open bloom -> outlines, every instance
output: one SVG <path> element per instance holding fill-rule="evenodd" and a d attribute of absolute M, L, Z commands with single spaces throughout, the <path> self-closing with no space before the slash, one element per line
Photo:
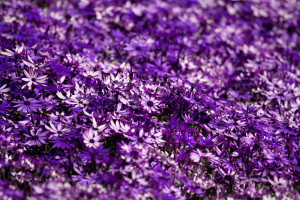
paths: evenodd
<path fill-rule="evenodd" d="M 34 111 L 36 112 L 37 110 L 41 110 L 41 106 L 38 101 L 32 98 L 27 98 L 29 99 L 24 99 L 24 101 L 20 101 L 20 100 L 15 101 L 16 105 L 13 107 L 18 107 L 17 111 L 24 111 L 22 112 L 30 111 Z"/>
<path fill-rule="evenodd" d="M 128 132 L 130 130 L 130 126 L 126 124 L 124 124 L 120 121 L 118 119 L 115 123 L 112 119 L 110 123 L 110 128 L 116 132 L 119 133 L 124 132 Z"/>
<path fill-rule="evenodd" d="M 83 98 L 79 95 L 73 95 L 68 99 L 66 99 L 66 102 L 69 104 L 75 105 L 75 107 L 79 108 L 78 107 L 82 108 L 86 106 L 89 102 L 87 98 Z"/>
<path fill-rule="evenodd" d="M 42 85 L 46 83 L 47 81 L 47 75 L 40 76 L 35 70 L 30 69 L 28 73 L 25 69 L 24 71 L 24 75 L 25 73 L 26 78 L 22 78 L 22 80 L 27 82 L 26 84 L 22 86 L 22 89 L 26 87 L 27 85 L 30 90 L 32 87 L 32 85 Z"/>
<path fill-rule="evenodd" d="M 129 138 L 133 141 L 133 144 L 140 144 L 149 143 L 146 141 L 148 137 L 149 136 L 144 133 L 144 129 L 142 129 L 144 128 L 140 129 L 138 135 L 134 136 L 126 136 Z"/>
<path fill-rule="evenodd" d="M 163 133 L 161 131 L 157 130 L 154 129 L 154 128 L 148 133 L 148 137 L 145 140 L 147 143 L 159 146 L 163 146 L 165 142 L 162 138 L 163 137 Z"/>
<path fill-rule="evenodd" d="M 124 49 L 124 50 L 128 51 L 128 53 L 130 57 L 139 56 L 144 56 L 146 52 L 147 49 L 146 48 L 143 44 L 143 43 L 136 41 L 134 41 L 129 44 L 128 43 Z"/>
<path fill-rule="evenodd" d="M 84 142 L 85 143 L 87 147 L 91 148 L 95 148 L 99 147 L 100 144 L 99 141 L 101 138 L 98 134 L 97 132 L 96 132 L 91 128 L 89 129 L 88 130 L 84 132 L 83 136 Z"/>
<path fill-rule="evenodd" d="M 273 180 L 268 177 L 268 179 L 269 183 L 270 183 L 275 187 L 286 187 L 288 183 L 288 180 L 287 180 L 282 177 L 278 177 L 276 174 L 273 178 Z"/>
<path fill-rule="evenodd" d="M 30 146 L 36 146 L 34 145 L 41 146 L 42 144 L 46 144 L 46 136 L 48 132 L 49 131 L 44 132 L 43 133 L 41 128 L 39 129 L 35 132 L 34 130 L 30 130 L 30 134 L 26 134 L 24 135 L 30 139 L 24 144 L 26 144 Z"/>
<path fill-rule="evenodd" d="M 5 49 L 5 51 L 1 51 L 0 54 L 11 57 L 16 56 L 20 56 L 25 52 L 24 45 L 19 45 L 21 46 L 17 46 L 14 50 L 15 51 L 13 51 L 9 49 Z"/>
<path fill-rule="evenodd" d="M 61 122 L 56 125 L 53 124 L 51 120 L 50 122 L 50 126 L 45 125 L 45 128 L 51 132 L 52 133 L 53 133 L 51 137 L 56 137 L 61 136 L 65 133 L 71 130 L 65 127 L 63 127 Z"/>
<path fill-rule="evenodd" d="M 141 97 L 142 101 L 143 102 L 141 102 L 145 110 L 146 110 L 151 113 L 157 112 L 159 108 L 159 104 L 160 102 L 153 97 L 151 97 L 147 95 Z"/>

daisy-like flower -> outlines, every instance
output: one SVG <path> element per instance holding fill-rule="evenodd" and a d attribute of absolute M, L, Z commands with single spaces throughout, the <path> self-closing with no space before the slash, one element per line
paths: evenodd
<path fill-rule="evenodd" d="M 282 100 L 283 102 L 287 100 L 290 100 L 292 98 L 292 94 L 289 93 L 289 91 L 280 90 L 274 89 L 276 90 L 272 91 L 265 92 L 266 97 L 267 95 L 268 101 L 267 99 L 266 104 L 269 104 L 270 103 L 272 99 L 276 99 L 280 105 Z"/>
<path fill-rule="evenodd" d="M 279 179 L 277 175 L 276 174 L 273 178 L 273 180 L 268 177 L 268 179 L 269 183 L 270 183 L 275 187 L 286 187 L 288 184 L 288 180 L 285 179 L 281 177 Z"/>
<path fill-rule="evenodd" d="M 26 78 L 22 78 L 22 80 L 27 82 L 26 84 L 22 86 L 22 89 L 26 87 L 27 85 L 29 89 L 32 89 L 32 85 L 42 85 L 46 83 L 47 81 L 47 75 L 39 76 L 39 74 L 34 70 L 30 69 L 28 73 L 25 69 L 24 71 L 24 75 L 25 73 Z"/>
<path fill-rule="evenodd" d="M 70 122 L 70 116 L 65 116 L 65 113 L 63 112 L 59 113 L 57 110 L 55 113 L 51 113 L 47 115 L 49 116 L 51 121 L 60 121 L 66 124 Z"/>
<path fill-rule="evenodd" d="M 168 62 L 164 62 L 160 59 L 156 60 L 154 60 L 153 64 L 149 63 L 148 66 L 150 69 L 150 70 L 162 72 L 162 73 L 167 72 L 170 68 L 171 66 L 166 63 Z"/>
<path fill-rule="evenodd" d="M 52 147 L 53 148 L 59 148 L 63 149 L 68 148 L 71 146 L 70 143 L 70 142 L 69 138 L 62 137 L 60 138 L 56 138 L 50 141 L 50 142 L 54 144 Z"/>
<path fill-rule="evenodd" d="M 80 95 L 73 95 L 68 99 L 66 99 L 66 102 L 69 104 L 76 105 L 73 107 L 78 108 L 84 108 L 89 102 L 88 98 L 81 97 Z"/>
<path fill-rule="evenodd" d="M 130 126 L 126 124 L 124 124 L 118 120 L 115 122 L 112 120 L 111 119 L 110 128 L 112 129 L 116 132 L 119 133 L 124 132 L 128 132 L 130 130 Z"/>
<path fill-rule="evenodd" d="M 276 197 L 274 197 L 270 194 L 265 194 L 262 199 L 265 200 L 276 200 Z"/>
<path fill-rule="evenodd" d="M 284 153 L 285 152 L 276 151 L 272 152 L 272 150 L 268 149 L 264 149 L 263 151 L 264 157 L 265 155 L 266 160 L 269 164 L 274 163 L 275 163 L 281 166 L 286 165 L 290 164 L 289 163 L 289 162 Z"/>
<path fill-rule="evenodd" d="M 116 65 L 106 62 L 101 63 L 99 65 L 101 66 L 99 66 L 102 72 L 103 71 L 105 73 L 110 73 L 110 72 L 115 70 L 116 69 Z"/>
<path fill-rule="evenodd" d="M 10 63 L 8 58 L 3 59 L 5 58 L 0 58 L 0 73 L 7 73 L 12 70 L 15 69 L 15 68 L 12 62 L 11 61 Z"/>
<path fill-rule="evenodd" d="M 0 53 L 3 55 L 9 56 L 10 57 L 23 55 L 21 54 L 25 52 L 24 47 L 24 45 L 20 45 L 22 46 L 18 46 L 13 50 L 15 51 L 13 51 L 9 49 L 5 49 L 5 51 L 1 51 Z"/>
<path fill-rule="evenodd" d="M 131 107 L 135 109 L 138 108 L 139 104 L 138 97 L 137 98 L 129 96 L 130 95 L 125 94 L 124 98 L 122 95 L 119 95 L 119 99 L 121 102 L 129 107 Z"/>
<path fill-rule="evenodd" d="M 41 110 L 41 106 L 38 101 L 32 98 L 28 98 L 27 100 L 25 97 L 24 101 L 22 101 L 18 100 L 13 102 L 17 104 L 13 107 L 18 107 L 17 111 L 21 111 L 25 112 L 28 111 L 32 111 L 36 112 L 37 110 Z"/>
<path fill-rule="evenodd" d="M 10 132 L 12 129 L 12 127 L 6 127 L 6 126 L 4 123 L 0 128 L 0 142 L 8 144 L 12 142 L 13 136 Z"/>
<path fill-rule="evenodd" d="M 42 144 L 46 144 L 46 136 L 48 132 L 49 131 L 42 132 L 42 129 L 41 128 L 39 129 L 35 132 L 34 130 L 30 130 L 30 134 L 25 134 L 25 136 L 29 138 L 29 142 L 28 140 L 25 144 L 29 145 L 30 146 L 41 146 Z"/>
<path fill-rule="evenodd" d="M 45 128 L 51 132 L 52 133 L 54 133 L 50 136 L 52 137 L 56 137 L 61 136 L 66 132 L 70 131 L 71 130 L 67 128 L 63 128 L 61 122 L 59 123 L 55 126 L 52 122 L 51 120 L 50 122 L 50 126 L 45 125 Z"/>
<path fill-rule="evenodd" d="M 101 72 L 97 70 L 95 70 L 92 68 L 87 68 L 85 72 L 83 72 L 83 75 L 86 77 L 91 78 L 95 78 L 99 76 Z"/>
<path fill-rule="evenodd" d="M 69 76 L 71 72 L 71 70 L 70 69 L 65 67 L 64 65 L 57 63 L 53 62 L 52 64 L 51 62 L 50 68 L 52 71 L 54 73 L 59 76 Z"/>
<path fill-rule="evenodd" d="M 87 130 L 86 130 L 83 135 L 84 142 L 87 147 L 91 148 L 95 148 L 99 147 L 100 144 L 99 141 L 101 139 L 101 135 L 100 137 L 97 132 L 96 132 L 91 128 Z"/>
<path fill-rule="evenodd" d="M 148 143 L 147 140 L 149 140 L 148 137 L 144 132 L 143 128 L 139 130 L 139 134 L 136 136 L 125 136 L 129 138 L 133 141 L 133 144 L 141 144 Z"/>
<path fill-rule="evenodd" d="M 137 161 L 142 159 L 146 156 L 147 152 L 143 146 L 142 145 L 134 144 L 131 142 L 128 143 L 128 144 L 122 141 L 120 145 L 120 150 L 122 153 L 121 158 L 125 160 L 127 161 L 125 162 L 130 162 L 134 160 Z"/>
<path fill-rule="evenodd" d="M 128 51 L 128 52 L 130 56 L 130 57 L 139 56 L 144 56 L 146 51 L 147 50 L 145 46 L 141 45 L 143 44 L 139 42 L 131 42 L 129 45 L 128 43 L 124 49 L 124 50 Z"/>
<path fill-rule="evenodd" d="M 129 77 L 124 74 L 119 73 L 115 74 L 114 73 L 110 73 L 110 75 L 106 77 L 106 80 L 105 78 L 104 82 L 108 87 L 113 88 L 119 88 L 121 89 L 126 88 L 126 87 L 130 81 Z"/>
<path fill-rule="evenodd" d="M 173 186 L 169 187 L 165 186 L 162 191 L 164 192 L 162 193 L 168 194 L 168 199 L 181 199 L 180 196 L 181 198 L 181 193 L 180 189 L 179 189 L 172 185 Z"/>
<path fill-rule="evenodd" d="M 185 123 L 196 124 L 196 123 L 191 115 L 191 114 L 188 113 L 182 116 L 185 122 Z"/>
<path fill-rule="evenodd" d="M 112 118 L 118 120 L 116 119 L 120 119 L 124 116 L 128 115 L 129 113 L 130 112 L 126 109 L 123 109 L 122 111 L 122 105 L 120 102 L 117 106 L 116 110 L 113 112 Z"/>
<path fill-rule="evenodd" d="M 35 67 L 35 63 L 34 62 L 28 54 L 27 59 L 26 58 L 22 59 L 23 63 L 28 66 L 33 67 Z"/>
<path fill-rule="evenodd" d="M 141 104 L 143 105 L 144 109 L 151 113 L 153 113 L 157 112 L 159 108 L 159 104 L 160 102 L 153 97 L 147 96 L 149 95 L 143 95 L 145 96 L 141 96 L 141 100 L 142 100 Z"/>
<path fill-rule="evenodd" d="M 107 125 L 103 124 L 99 126 L 98 125 L 96 120 L 93 116 L 92 120 L 93 126 L 94 131 L 98 131 L 98 132 L 102 131 L 107 127 L 105 126 Z"/>
<path fill-rule="evenodd" d="M 145 140 L 147 143 L 152 144 L 159 146 L 164 146 L 162 145 L 166 142 L 162 139 L 163 133 L 160 131 L 154 129 L 154 128 L 148 133 L 148 137 Z"/>

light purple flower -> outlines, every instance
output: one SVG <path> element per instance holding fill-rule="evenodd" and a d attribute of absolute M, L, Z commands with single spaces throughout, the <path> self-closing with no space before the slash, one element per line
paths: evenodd
<path fill-rule="evenodd" d="M 26 87 L 27 85 L 29 89 L 32 89 L 32 86 L 35 85 L 44 85 L 47 81 L 47 75 L 44 75 L 40 76 L 39 73 L 34 70 L 30 68 L 28 73 L 25 69 L 24 71 L 24 75 L 25 73 L 26 78 L 22 78 L 22 80 L 27 82 L 26 84 L 22 86 L 22 89 Z"/>
<path fill-rule="evenodd" d="M 47 144 L 47 142 L 45 141 L 47 138 L 48 131 L 42 132 L 42 129 L 40 128 L 36 131 L 31 129 L 30 132 L 30 134 L 25 134 L 25 135 L 28 139 L 28 140 L 25 144 L 29 145 L 30 146 L 40 146 L 44 144 Z"/>
<path fill-rule="evenodd" d="M 100 143 L 101 136 L 97 135 L 99 134 L 91 128 L 87 130 L 86 130 L 83 135 L 84 143 L 85 143 L 87 147 L 91 148 L 95 148 L 99 147 Z"/>

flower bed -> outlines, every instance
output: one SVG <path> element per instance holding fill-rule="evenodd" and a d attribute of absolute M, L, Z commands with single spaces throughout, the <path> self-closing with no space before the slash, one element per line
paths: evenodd
<path fill-rule="evenodd" d="M 287 1 L 253 0 L 249 1 L 201 0 L 137 1 L 113 0 L 11 0 L 0 2 L 0 187 L 1 199 L 204 199 L 300 199 L 300 156 L 299 152 L 300 142 L 299 125 L 300 109 L 300 2 L 295 0 Z"/>

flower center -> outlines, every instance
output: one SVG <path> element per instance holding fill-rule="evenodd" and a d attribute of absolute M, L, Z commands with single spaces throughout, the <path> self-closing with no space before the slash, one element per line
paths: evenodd
<path fill-rule="evenodd" d="M 276 161 L 280 161 L 282 159 L 278 156 L 276 156 L 275 159 Z"/>
<path fill-rule="evenodd" d="M 25 100 L 24 105 L 29 106 L 31 104 L 30 101 L 26 101 Z"/>
<path fill-rule="evenodd" d="M 138 138 L 138 142 L 141 143 L 145 142 L 144 141 L 143 138 Z"/>
<path fill-rule="evenodd" d="M 36 80 L 36 78 L 32 78 L 32 81 L 35 82 Z"/>
<path fill-rule="evenodd" d="M 135 159 L 139 158 L 138 157 L 138 152 L 133 151 L 129 154 Z"/>
<path fill-rule="evenodd" d="M 31 139 L 34 140 L 38 140 L 39 137 L 37 136 L 32 136 Z"/>
<path fill-rule="evenodd" d="M 91 143 L 95 143 L 94 139 L 90 139 L 89 143 L 90 142 Z"/>
<path fill-rule="evenodd" d="M 155 104 L 151 101 L 148 101 L 147 104 L 150 108 L 151 107 Z"/>

